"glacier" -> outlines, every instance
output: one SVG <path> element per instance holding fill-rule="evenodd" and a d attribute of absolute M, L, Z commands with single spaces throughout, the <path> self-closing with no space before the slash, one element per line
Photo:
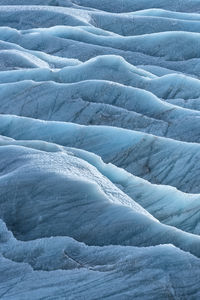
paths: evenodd
<path fill-rule="evenodd" d="M 0 7 L 0 298 L 4 300 L 29 300 L 56 299 L 60 300 L 131 299 L 157 299 L 200 300 L 200 88 L 200 0 L 140 0 L 32 0 L 0 0 Z"/>

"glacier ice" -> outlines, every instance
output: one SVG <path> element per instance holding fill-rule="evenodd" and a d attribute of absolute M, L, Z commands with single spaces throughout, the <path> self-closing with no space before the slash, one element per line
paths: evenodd
<path fill-rule="evenodd" d="M 64 237 L 45 238 L 32 241 L 24 242 L 17 241 L 7 229 L 4 223 L 1 223 L 1 235 L 3 235 L 3 239 L 1 239 L 0 273 L 0 277 L 2 285 L 0 291 L 2 299 L 16 299 L 16 294 L 19 299 L 39 299 L 43 298 L 58 299 L 68 298 L 69 299 L 83 298 L 95 299 L 97 294 L 102 298 L 118 299 L 134 297 L 152 299 L 156 297 L 165 298 L 174 296 L 175 291 L 178 298 L 184 297 L 189 288 L 193 298 L 198 298 L 199 294 L 198 283 L 197 279 L 199 272 L 199 260 L 190 254 L 180 250 L 171 245 L 167 245 L 143 248 L 116 246 L 96 247 L 98 246 L 87 246 L 70 238 Z M 15 246 L 15 253 L 11 250 Z M 142 282 L 138 287 L 138 281 Z M 191 275 L 188 277 L 189 270 Z M 36 288 L 40 285 L 40 289 Z"/>
<path fill-rule="evenodd" d="M 200 158 L 200 147 L 198 143 L 188 143 L 160 137 L 136 131 L 109 126 L 85 126 L 67 122 L 45 121 L 11 115 L 0 115 L 0 134 L 16 139 L 27 140 L 42 140 L 65 146 L 79 148 L 89 151 L 101 156 L 105 162 L 110 162 L 122 168 L 135 175 L 153 182 L 151 183 L 172 185 L 185 192 L 199 193 L 199 176 L 198 178 L 199 167 L 198 163 Z M 189 172 L 192 168 L 193 173 Z"/>
<path fill-rule="evenodd" d="M 42 0 L 0 0 L 0 237 L 0 298 L 4 300 L 81 299 L 157 299 L 198 300 L 200 296 L 199 282 L 200 274 L 200 144 L 200 57 L 199 53 L 200 23 L 200 0 L 140 0 Z"/>

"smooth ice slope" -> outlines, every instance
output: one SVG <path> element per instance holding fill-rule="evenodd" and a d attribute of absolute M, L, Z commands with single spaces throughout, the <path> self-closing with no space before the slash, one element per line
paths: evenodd
<path fill-rule="evenodd" d="M 115 187 L 92 166 L 67 152 L 51 152 L 35 150 L 18 146 L 7 145 L 0 147 L 1 157 L 1 169 L 4 170 L 0 181 L 1 189 L 1 217 L 15 234 L 17 238 L 27 240 L 49 236 L 70 236 L 80 241 L 85 242 L 90 245 L 102 245 L 115 244 L 141 246 L 149 246 L 159 244 L 171 243 L 200 257 L 198 248 L 200 243 L 200 237 L 182 232 L 159 223 L 141 207 Z M 141 224 L 142 224 L 143 231 L 141 233 Z M 48 198 L 48 206 L 45 205 Z M 77 183 L 80 188 L 77 190 Z M 64 220 L 68 220 L 67 224 Z M 120 227 L 121 235 L 119 232 Z"/>
<path fill-rule="evenodd" d="M 189 232 L 199 234 L 200 227 L 199 224 L 199 195 L 183 193 L 169 186 L 154 185 L 138 177 L 134 176 L 122 169 L 110 164 L 105 164 L 100 157 L 90 152 L 73 148 L 68 148 L 49 143 L 38 141 L 19 141 L 2 137 L 1 140 L 0 145 L 17 145 L 39 150 L 51 152 L 66 151 L 88 162 L 95 167 L 96 167 L 101 174 L 106 177 L 119 188 L 149 211 L 155 217 L 164 223 L 181 229 Z M 132 206 L 131 202 L 126 202 L 127 206 Z"/>

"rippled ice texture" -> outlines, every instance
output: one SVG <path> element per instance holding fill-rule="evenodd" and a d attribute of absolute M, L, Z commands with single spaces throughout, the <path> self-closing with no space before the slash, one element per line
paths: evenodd
<path fill-rule="evenodd" d="M 157 299 L 200 300 L 200 110 L 200 0 L 42 0 L 0 0 L 0 300 L 26 300 L 59 299 L 80 300 L 111 299 L 116 300 L 137 299 Z"/>

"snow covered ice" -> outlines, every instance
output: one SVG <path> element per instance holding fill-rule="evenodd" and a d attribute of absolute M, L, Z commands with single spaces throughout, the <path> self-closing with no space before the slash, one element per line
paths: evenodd
<path fill-rule="evenodd" d="M 159 299 L 200 300 L 200 51 L 200 0 L 140 0 L 32 0 L 0 0 L 0 300 L 38 300 L 42 299 L 75 300 L 115 299 L 119 300 L 134 299 Z"/>

